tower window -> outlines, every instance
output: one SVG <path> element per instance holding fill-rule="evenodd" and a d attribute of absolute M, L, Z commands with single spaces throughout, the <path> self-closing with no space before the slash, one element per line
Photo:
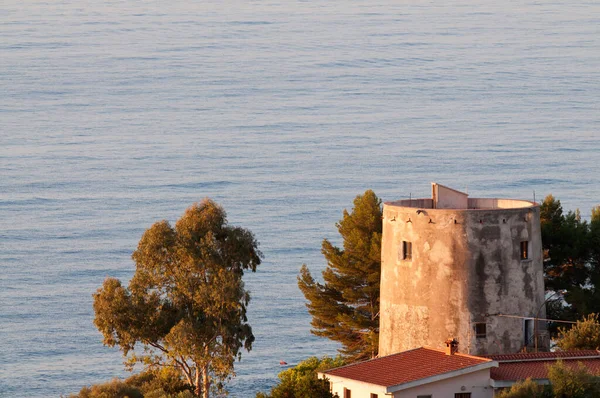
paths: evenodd
<path fill-rule="evenodd" d="M 521 260 L 524 260 L 529 259 L 528 241 L 521 241 L 520 246 L 520 256 Z"/>
<path fill-rule="evenodd" d="M 533 345 L 534 341 L 534 319 L 524 319 L 524 344 L 525 346 L 529 346 Z"/>
<path fill-rule="evenodd" d="M 486 323 L 482 322 L 478 323 L 475 323 L 474 326 L 476 338 L 486 338 L 487 327 Z"/>
<path fill-rule="evenodd" d="M 402 259 L 405 260 L 411 260 L 412 258 L 412 242 L 407 241 L 403 241 L 402 244 Z"/>

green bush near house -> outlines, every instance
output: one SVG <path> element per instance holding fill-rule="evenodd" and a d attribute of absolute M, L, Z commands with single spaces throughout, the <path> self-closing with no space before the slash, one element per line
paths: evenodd
<path fill-rule="evenodd" d="M 562 361 L 557 361 L 556 364 L 548 367 L 548 377 L 550 381 L 552 389 L 553 397 L 560 398 L 595 398 L 600 396 L 600 378 L 590 372 L 581 362 L 574 368 L 566 366 Z"/>
<path fill-rule="evenodd" d="M 270 393 L 258 393 L 255 398 L 337 398 L 338 396 L 331 393 L 328 380 L 318 379 L 317 372 L 323 371 L 345 365 L 345 360 L 339 356 L 335 358 L 325 357 L 321 359 L 315 357 L 311 357 L 292 368 L 283 371 L 279 373 L 279 383 L 271 389 Z"/>
<path fill-rule="evenodd" d="M 516 383 L 509 389 L 502 391 L 494 396 L 497 398 L 593 398 L 600 397 L 600 378 L 592 374 L 582 363 L 578 363 L 576 367 L 567 366 L 563 362 L 559 360 L 554 365 L 548 366 L 548 378 L 551 385 L 541 386 L 530 378 Z"/>
<path fill-rule="evenodd" d="M 502 391 L 495 396 L 497 398 L 551 398 L 552 396 L 550 389 L 539 385 L 529 377 L 525 381 L 520 381 L 515 384 L 509 389 Z"/>

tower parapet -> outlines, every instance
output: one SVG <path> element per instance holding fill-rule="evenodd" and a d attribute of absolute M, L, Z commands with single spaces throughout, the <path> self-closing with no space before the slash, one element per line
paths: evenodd
<path fill-rule="evenodd" d="M 384 203 L 383 222 L 379 354 L 383 356 L 422 346 L 442 348 L 447 338 L 456 338 L 460 343 L 458 351 L 477 355 L 516 352 L 535 344 L 534 318 L 545 318 L 541 235 L 539 205 L 531 201 L 507 199 L 469 198 L 467 194 L 432 182 L 432 198 L 405 200 Z"/>

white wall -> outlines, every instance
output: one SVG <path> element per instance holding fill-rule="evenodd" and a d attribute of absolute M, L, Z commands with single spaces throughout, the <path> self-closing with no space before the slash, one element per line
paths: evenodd
<path fill-rule="evenodd" d="M 435 203 L 434 207 L 438 209 L 468 209 L 468 196 L 467 194 L 439 184 L 432 183 L 432 197 Z"/>
<path fill-rule="evenodd" d="M 381 386 L 346 379 L 327 375 L 331 384 L 333 393 L 337 393 L 340 398 L 344 398 L 343 392 L 345 387 L 351 390 L 351 398 L 370 398 L 370 394 L 373 393 L 378 394 L 378 398 L 385 398 L 390 397 L 385 395 L 386 389 Z"/>
<path fill-rule="evenodd" d="M 490 385 L 490 369 L 485 369 L 479 371 L 424 385 L 405 390 L 399 391 L 393 394 L 393 398 L 415 398 L 420 395 L 432 395 L 432 398 L 454 398 L 454 393 L 471 393 L 471 398 L 493 398 L 493 389 Z M 360 398 L 362 397 L 353 395 L 352 398 Z M 367 394 L 365 397 L 370 398 Z M 460 389 L 464 386 L 464 390 Z"/>

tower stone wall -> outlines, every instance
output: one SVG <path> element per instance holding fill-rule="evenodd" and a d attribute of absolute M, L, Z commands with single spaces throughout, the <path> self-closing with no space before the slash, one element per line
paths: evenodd
<path fill-rule="evenodd" d="M 467 194 L 433 183 L 432 198 L 384 203 L 383 215 L 382 262 L 380 308 L 380 332 L 379 355 L 383 356 L 422 346 L 441 348 L 449 337 L 459 340 L 459 352 L 477 355 L 517 352 L 538 342 L 539 348 L 544 348 L 544 341 L 538 337 L 544 333 L 534 326 L 532 318 L 545 318 L 541 235 L 539 205 L 524 200 L 469 198 Z"/>

